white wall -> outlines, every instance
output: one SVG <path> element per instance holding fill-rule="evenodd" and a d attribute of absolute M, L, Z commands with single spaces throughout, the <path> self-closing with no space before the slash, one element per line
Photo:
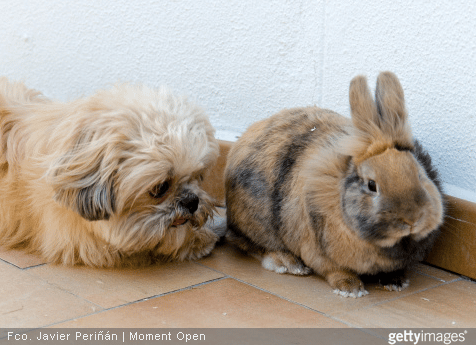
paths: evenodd
<path fill-rule="evenodd" d="M 22 80 L 55 99 L 70 100 L 119 81 L 143 82 L 151 86 L 167 84 L 179 93 L 188 94 L 206 109 L 221 138 L 232 139 L 254 121 L 268 116 L 283 108 L 314 104 L 333 109 L 349 117 L 348 86 L 351 78 L 358 74 L 367 74 L 372 88 L 379 70 L 392 70 L 399 76 L 406 93 L 407 104 L 414 132 L 430 152 L 451 194 L 475 201 L 476 177 L 476 6 L 475 0 L 373 1 L 330 1 L 320 0 L 266 1 L 234 0 L 220 1 L 202 0 L 162 1 L 98 0 L 52 1 L 0 0 L 0 75 Z"/>

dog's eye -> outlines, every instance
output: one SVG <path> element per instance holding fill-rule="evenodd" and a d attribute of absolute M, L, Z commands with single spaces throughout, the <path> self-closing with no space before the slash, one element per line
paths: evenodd
<path fill-rule="evenodd" d="M 372 192 L 377 192 L 377 185 L 375 181 L 373 180 L 369 180 L 368 183 L 368 189 Z"/>
<path fill-rule="evenodd" d="M 164 182 L 155 186 L 149 191 L 149 195 L 152 197 L 157 199 L 162 197 L 166 194 L 170 187 L 170 183 L 167 181 Z"/>

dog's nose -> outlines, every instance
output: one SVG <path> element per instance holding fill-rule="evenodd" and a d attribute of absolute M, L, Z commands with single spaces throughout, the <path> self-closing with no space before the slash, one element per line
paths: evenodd
<path fill-rule="evenodd" d="M 199 201 L 199 200 L 198 196 L 192 193 L 188 193 L 180 200 L 179 204 L 186 209 L 192 214 L 198 209 Z"/>

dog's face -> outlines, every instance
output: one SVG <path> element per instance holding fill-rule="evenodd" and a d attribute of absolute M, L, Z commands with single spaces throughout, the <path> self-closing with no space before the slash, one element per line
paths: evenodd
<path fill-rule="evenodd" d="M 156 250 L 166 256 L 173 256 L 191 231 L 202 226 L 213 212 L 213 206 L 210 198 L 200 187 L 201 181 L 218 156 L 218 145 L 214 137 L 214 130 L 202 110 L 183 99 L 174 97 L 164 89 L 154 92 L 148 89 L 128 86 L 120 86 L 87 99 L 71 119 L 65 130 L 71 132 L 71 126 L 76 130 L 68 147 L 58 147 L 58 153 L 52 159 L 46 175 L 55 192 L 55 199 L 89 221 L 98 223 L 102 233 L 96 234 L 124 252 L 136 252 L 144 250 Z M 62 135 L 56 132 L 52 137 Z"/>

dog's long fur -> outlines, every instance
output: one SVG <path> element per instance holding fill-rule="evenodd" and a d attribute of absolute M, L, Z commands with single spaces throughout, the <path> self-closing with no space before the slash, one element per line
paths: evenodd
<path fill-rule="evenodd" d="M 173 96 L 165 87 L 155 91 L 146 87 L 123 84 L 106 91 L 101 91 L 90 97 L 67 103 L 49 101 L 39 92 L 27 88 L 24 84 L 0 78 L 0 244 L 10 248 L 22 247 L 31 252 L 37 252 L 50 261 L 72 265 L 77 264 L 105 267 L 149 262 L 155 259 L 193 259 L 208 254 L 212 249 L 218 237 L 204 225 L 213 210 L 212 200 L 199 186 L 203 176 L 218 157 L 218 144 L 214 137 L 214 130 L 202 109 L 182 98 Z"/>

